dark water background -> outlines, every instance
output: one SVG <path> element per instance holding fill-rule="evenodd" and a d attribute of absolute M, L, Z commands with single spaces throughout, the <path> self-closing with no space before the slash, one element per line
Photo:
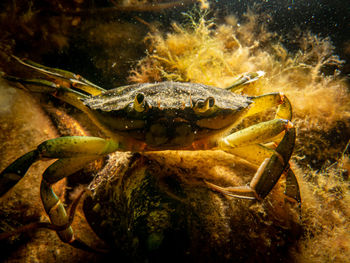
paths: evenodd
<path fill-rule="evenodd" d="M 316 0 L 312 1 L 298 0 L 265 0 L 261 1 L 255 0 L 218 0 L 216 1 L 210 1 L 210 14 L 219 20 L 228 15 L 234 15 L 242 19 L 247 10 L 250 10 L 257 14 L 266 14 L 271 18 L 261 22 L 265 24 L 268 29 L 281 35 L 285 35 L 297 28 L 303 31 L 309 31 L 323 38 L 329 37 L 332 43 L 335 47 L 335 52 L 345 63 L 341 73 L 350 77 L 350 1 L 334 0 L 335 1 L 326 0 Z M 176 8 L 159 13 L 148 13 L 122 14 L 118 15 L 118 19 L 122 18 L 127 19 L 136 15 L 147 21 L 159 20 L 164 26 L 169 25 L 174 21 L 182 21 L 183 17 L 181 13 L 192 9 L 192 5 L 186 5 L 182 8 Z M 293 50 L 294 46 L 287 41 L 283 43 L 289 50 Z M 111 20 L 117 17 L 110 17 Z"/>
<path fill-rule="evenodd" d="M 261 21 L 270 30 L 283 36 L 293 32 L 297 27 L 303 31 L 309 31 L 321 37 L 329 37 L 335 47 L 335 51 L 345 62 L 342 72 L 345 76 L 350 74 L 350 2 L 339 0 L 316 0 L 312 1 L 298 0 L 219 0 L 210 2 L 210 15 L 215 17 L 218 22 L 226 16 L 232 14 L 242 19 L 248 9 L 257 14 L 265 14 L 266 19 Z M 34 53 L 37 48 L 32 42 L 38 41 L 41 46 L 50 44 L 40 34 L 24 37 L 26 33 L 26 27 L 41 27 L 37 24 L 33 25 L 27 23 L 24 27 L 13 25 L 19 21 L 9 19 L 5 16 L 10 16 L 13 10 L 13 16 L 19 16 L 25 14 L 29 9 L 33 11 L 43 25 L 57 22 L 52 22 L 53 18 L 67 15 L 78 6 L 82 10 L 96 10 L 114 7 L 112 1 L 83 1 L 78 5 L 73 1 L 54 1 L 50 2 L 41 0 L 29 1 L 15 1 L 5 0 L 0 2 L 0 10 L 3 10 L 2 17 L 0 24 L 3 34 L 1 41 L 8 36 L 16 41 L 15 51 L 19 56 L 21 52 Z M 55 50 L 42 54 L 43 63 L 73 71 L 78 71 L 87 76 L 93 81 L 104 86 L 112 84 L 100 78 L 100 72 L 90 64 L 89 52 L 104 53 L 100 50 L 88 50 L 92 47 L 86 47 L 86 37 L 76 29 L 75 36 L 70 39 L 69 47 L 59 51 Z M 82 24 L 90 20 L 90 24 L 124 21 L 137 24 L 135 17 L 140 18 L 148 23 L 156 21 L 166 29 L 174 21 L 181 22 L 184 18 L 182 13 L 194 9 L 195 4 L 186 1 L 182 7 L 169 8 L 159 12 L 126 12 L 120 11 L 102 12 L 98 11 L 95 13 L 81 12 Z M 294 47 L 287 39 L 283 44 L 291 51 Z M 114 80 L 117 85 L 124 84 L 123 77 Z M 123 42 L 115 52 L 123 53 Z M 135 61 L 144 55 L 140 53 Z M 132 62 L 125 66 L 132 67 Z M 68 11 L 66 15 L 62 10 Z"/>

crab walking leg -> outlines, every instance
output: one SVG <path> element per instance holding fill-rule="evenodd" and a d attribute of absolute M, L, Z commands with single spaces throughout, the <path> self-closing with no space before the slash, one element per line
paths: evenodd
<path fill-rule="evenodd" d="M 16 160 L 12 163 L 0 173 L 0 197 L 4 195 L 6 193 L 24 176 L 31 165 L 35 162 L 39 160 L 38 150 L 34 150 L 25 154 Z"/>
<path fill-rule="evenodd" d="M 248 72 L 244 73 L 233 83 L 228 87 L 224 89 L 226 89 L 231 91 L 234 92 L 239 91 L 237 90 L 242 89 L 245 85 L 258 80 L 259 79 L 266 74 L 265 73 L 264 71 L 258 71 L 256 72 Z"/>
<path fill-rule="evenodd" d="M 260 166 L 261 163 L 267 158 L 268 158 L 277 152 L 272 148 L 270 148 L 264 145 L 258 144 L 252 144 L 254 145 L 250 145 L 237 148 L 226 147 L 220 148 L 224 151 L 240 157 L 243 159 L 247 160 L 253 164 Z"/>
<path fill-rule="evenodd" d="M 61 85 L 51 81 L 40 79 L 25 79 L 12 76 L 2 73 L 2 77 L 10 81 L 15 82 L 22 84 L 25 88 L 31 92 L 38 93 L 47 93 L 51 95 L 84 111 L 87 110 L 81 101 L 81 99 L 89 97 L 88 96 L 72 89 L 68 87 L 65 87 Z"/>
<path fill-rule="evenodd" d="M 41 197 L 45 210 L 49 217 L 52 224 L 55 226 L 61 227 L 63 229 L 56 231 L 61 240 L 66 243 L 69 243 L 74 246 L 80 248 L 87 249 L 86 245 L 82 242 L 74 237 L 73 230 L 70 225 L 70 221 L 63 203 L 60 200 L 54 192 L 52 188 L 52 185 L 67 176 L 76 172 L 82 168 L 85 164 L 97 159 L 100 155 L 92 155 L 92 156 L 76 158 L 68 158 L 60 159 L 55 162 L 47 168 L 43 175 L 40 190 Z"/>
<path fill-rule="evenodd" d="M 58 85 L 70 88 L 70 87 L 74 87 L 76 89 L 87 92 L 91 95 L 97 95 L 106 90 L 89 81 L 81 76 L 71 72 L 60 69 L 47 67 L 43 65 L 39 64 L 27 59 L 23 60 L 15 56 L 11 56 L 23 65 L 33 69 L 46 75 L 54 79 L 55 81 L 51 83 L 55 83 Z"/>
<path fill-rule="evenodd" d="M 77 87 L 74 83 L 67 82 L 64 84 L 57 84 L 56 82 L 40 79 L 27 79 L 19 78 L 0 72 L 0 75 L 4 78 L 10 81 L 21 83 L 25 88 L 31 92 L 47 93 L 75 107 L 86 113 L 95 124 L 95 125 L 108 134 L 110 134 L 108 130 L 103 127 L 96 118 L 90 109 L 83 104 L 82 100 L 88 98 L 89 96 L 79 92 L 73 89 L 73 88 L 82 90 L 92 95 L 96 95 L 101 93 L 103 91 L 97 90 L 93 90 L 94 88 L 89 89 L 85 84 L 85 88 L 81 88 L 82 86 Z"/>
<path fill-rule="evenodd" d="M 34 150 L 20 157 L 11 164 L 0 173 L 0 196 L 4 195 L 11 188 L 24 176 L 31 165 L 38 160 L 45 158 L 72 158 L 104 155 L 115 151 L 119 149 L 119 143 L 115 141 L 102 139 L 97 137 L 75 136 L 69 136 L 65 137 L 61 137 L 49 140 L 42 143 Z"/>
<path fill-rule="evenodd" d="M 254 144 L 256 145 L 251 145 L 244 147 L 228 149 L 228 147 L 225 151 L 233 154 L 247 160 L 252 163 L 257 165 L 261 165 L 265 160 L 269 158 L 274 154 L 279 154 L 273 149 L 260 144 Z M 291 168 L 286 167 L 285 171 L 286 175 L 286 185 L 284 194 L 291 199 L 290 200 L 299 203 L 301 202 L 300 192 L 298 182 L 294 173 Z"/>
<path fill-rule="evenodd" d="M 285 131 L 284 137 L 270 157 L 264 159 L 258 170 L 248 186 L 234 187 L 228 187 L 224 188 L 210 183 L 208 183 L 210 187 L 227 195 L 235 197 L 250 199 L 262 199 L 266 197 L 278 180 L 288 166 L 288 162 L 291 156 L 294 147 L 295 139 L 295 129 L 292 124 L 292 123 L 286 120 L 275 119 L 270 121 L 258 124 L 252 126 L 232 134 L 219 141 L 219 148 L 225 151 L 233 153 L 233 147 L 238 147 L 247 144 L 257 143 L 258 141 L 262 142 L 277 135 L 283 131 Z M 267 154 L 268 150 L 262 152 L 260 158 Z"/>
<path fill-rule="evenodd" d="M 295 128 L 288 128 L 285 133 L 284 137 L 276 149 L 276 154 L 273 154 L 270 158 L 266 159 L 266 167 L 263 163 L 259 169 L 262 169 L 262 171 L 257 172 L 250 184 L 250 187 L 255 191 L 259 198 L 263 199 L 267 196 L 279 179 L 282 174 L 286 169 L 290 170 L 289 167 L 289 163 L 288 163 L 293 151 L 295 142 L 295 137 L 296 133 Z M 289 173 L 289 177 L 294 176 L 292 179 L 295 179 L 294 172 L 293 175 Z"/>
<path fill-rule="evenodd" d="M 271 93 L 251 98 L 254 102 L 254 106 L 249 110 L 245 116 L 249 116 L 260 112 L 268 108 L 278 105 L 275 116 L 275 119 L 281 119 L 292 120 L 292 107 L 290 102 L 284 94 L 280 93 Z M 274 154 L 279 154 L 273 149 L 260 144 L 256 144 L 237 148 L 225 149 L 226 151 L 246 159 L 255 164 L 259 164 L 263 163 L 265 159 L 269 158 Z M 287 181 L 285 193 L 286 195 L 299 203 L 301 202 L 300 192 L 299 189 L 298 182 L 292 170 L 288 168 L 286 172 L 287 178 L 286 176 Z"/>
<path fill-rule="evenodd" d="M 19 179 L 23 177 L 33 162 L 45 158 L 60 158 L 48 167 L 43 174 L 40 191 L 42 201 L 46 212 L 49 216 L 51 223 L 55 226 L 61 228 L 57 233 L 61 240 L 75 247 L 87 250 L 92 250 L 85 243 L 74 237 L 69 218 L 63 204 L 52 189 L 52 185 L 67 176 L 74 173 L 84 167 L 87 163 L 92 161 L 103 155 L 113 152 L 119 149 L 119 145 L 117 142 L 96 137 L 72 136 L 67 136 L 49 140 L 44 142 L 37 147 L 37 149 L 26 154 L 18 159 L 0 174 L 0 182 L 5 178 L 15 178 L 11 183 L 6 185 L 11 187 L 17 183 Z M 1 188 L 2 194 L 10 189 Z"/>

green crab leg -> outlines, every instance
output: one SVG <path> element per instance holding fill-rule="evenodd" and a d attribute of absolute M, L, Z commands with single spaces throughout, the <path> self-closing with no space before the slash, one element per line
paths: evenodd
<path fill-rule="evenodd" d="M 106 133 L 110 135 L 110 133 L 96 118 L 95 114 L 89 108 L 85 106 L 82 100 L 90 96 L 76 90 L 78 89 L 91 95 L 95 95 L 99 94 L 105 90 L 96 86 L 91 86 L 91 83 L 86 80 L 81 83 L 77 80 L 72 79 L 78 77 L 73 73 L 58 69 L 49 68 L 30 61 L 25 62 L 17 57 L 13 57 L 22 64 L 52 77 L 55 77 L 53 81 L 44 79 L 26 79 L 8 75 L 0 71 L 0 75 L 5 79 L 22 84 L 27 89 L 31 92 L 47 93 L 81 110 L 87 114 L 94 123 L 97 126 Z M 65 80 L 65 82 L 59 83 L 58 77 Z"/>
<path fill-rule="evenodd" d="M 231 153 L 244 159 L 254 164 L 259 165 L 266 159 L 270 158 L 274 154 L 278 154 L 273 148 L 267 147 L 264 145 L 258 144 L 254 144 L 256 145 L 251 145 L 239 148 L 225 149 L 225 151 Z M 300 193 L 297 180 L 294 173 L 290 167 L 286 172 L 286 186 L 284 194 L 292 200 L 297 201 L 299 204 L 301 201 Z"/>
<path fill-rule="evenodd" d="M 229 152 L 246 160 L 254 164 L 259 165 L 265 160 L 269 158 L 274 154 L 278 154 L 273 148 L 267 147 L 264 145 L 258 144 L 254 144 L 256 145 L 251 145 L 239 148 L 225 149 L 226 152 Z M 299 189 L 298 182 L 294 173 L 291 168 L 286 168 L 286 185 L 284 194 L 288 197 L 295 202 L 301 203 L 300 191 Z"/>
<path fill-rule="evenodd" d="M 224 188 L 211 184 L 211 187 L 228 195 L 244 198 L 253 199 L 262 199 L 269 193 L 284 171 L 287 166 L 294 147 L 295 139 L 295 130 L 291 122 L 287 121 L 292 119 L 292 109 L 291 104 L 287 97 L 280 93 L 273 93 L 250 98 L 254 103 L 245 116 L 253 115 L 272 107 L 277 106 L 277 108 L 274 120 L 269 121 L 257 124 L 232 134 L 221 140 L 218 144 L 222 150 L 238 155 L 256 164 L 261 164 L 256 174 L 252 180 L 249 186 L 243 187 Z M 275 150 L 260 144 L 266 142 L 270 141 L 281 133 L 286 131 L 282 140 Z M 299 202 L 300 198 L 298 185 L 294 173 L 290 172 L 288 177 L 293 177 L 290 181 L 295 183 L 298 192 L 286 189 L 286 193 Z M 287 152 L 285 151 L 279 152 L 285 148 L 290 150 Z M 291 183 L 286 186 L 292 189 Z M 291 133 L 293 136 L 287 135 Z"/>
<path fill-rule="evenodd" d="M 85 92 L 89 94 L 94 96 L 99 94 L 105 91 L 104 89 L 89 81 L 81 76 L 71 72 L 60 69 L 47 67 L 27 59 L 23 60 L 15 56 L 11 56 L 23 65 L 33 69 L 46 75 L 56 80 L 60 80 L 65 83 L 58 83 L 58 85 L 64 86 L 77 89 Z"/>
<path fill-rule="evenodd" d="M 232 153 L 234 148 L 239 148 L 241 146 L 254 144 L 268 140 L 285 131 L 284 137 L 270 157 L 264 159 L 258 170 L 248 186 L 230 187 L 223 188 L 210 183 L 209 184 L 213 189 L 230 196 L 249 199 L 256 199 L 260 200 L 266 197 L 287 167 L 294 147 L 295 137 L 295 129 L 290 121 L 278 119 L 273 120 L 257 124 L 244 129 L 232 134 L 221 140 L 218 144 L 220 149 Z M 269 151 L 262 151 L 260 158 L 267 154 Z"/>
<path fill-rule="evenodd" d="M 63 230 L 67 228 L 67 226 L 72 224 L 76 210 L 78 204 L 82 196 L 86 193 L 86 189 L 85 189 L 81 191 L 75 199 L 70 206 L 69 211 L 69 221 L 67 225 L 59 226 L 53 225 L 52 223 L 44 222 L 35 222 L 27 224 L 9 232 L 5 232 L 0 234 L 0 240 L 7 239 L 10 237 L 15 235 L 21 233 L 34 229 L 41 228 L 45 228 L 57 231 Z"/>
<path fill-rule="evenodd" d="M 29 60 L 24 61 L 14 56 L 13 57 L 21 64 L 31 68 L 48 76 L 53 80 L 41 79 L 26 79 L 8 75 L 4 72 L 0 72 L 1 77 L 10 81 L 20 83 L 31 92 L 47 93 L 85 112 L 96 125 L 108 134 L 110 133 L 102 126 L 88 107 L 83 104 L 82 100 L 89 97 L 89 95 L 98 95 L 105 91 L 105 90 L 99 87 L 85 79 L 73 73 L 58 69 L 46 67 Z"/>
<path fill-rule="evenodd" d="M 67 176 L 76 172 L 82 168 L 86 164 L 98 158 L 98 155 L 93 155 L 93 156 L 73 158 L 68 158 L 60 159 L 55 162 L 45 170 L 41 183 L 40 190 L 41 197 L 45 210 L 49 217 L 51 222 L 55 226 L 62 226 L 67 228 L 60 230 L 58 230 L 57 233 L 61 240 L 66 243 L 72 243 L 75 239 L 72 228 L 69 222 L 69 217 L 63 204 L 54 192 L 52 188 L 52 185 Z"/>
<path fill-rule="evenodd" d="M 54 226 L 65 227 L 65 229 L 58 230 L 57 232 L 61 240 L 74 246 L 81 248 L 87 249 L 83 242 L 75 239 L 72 228 L 70 227 L 69 218 L 62 203 L 52 189 L 52 185 L 67 176 L 79 170 L 87 163 L 96 159 L 99 157 L 115 151 L 119 149 L 119 144 L 117 142 L 96 137 L 74 136 L 61 137 L 45 141 L 34 150 L 22 156 L 4 170 L 0 175 L 0 182 L 5 182 L 5 187 L 1 187 L 1 196 L 5 193 L 19 181 L 25 174 L 31 165 L 36 161 L 45 158 L 57 158 L 59 159 L 48 167 L 44 172 L 40 190 L 41 196 L 45 210 L 49 216 L 51 221 Z"/>
<path fill-rule="evenodd" d="M 261 144 L 252 144 L 254 145 L 242 146 L 244 147 L 235 148 L 225 147 L 224 150 L 225 151 L 237 156 L 241 157 L 243 159 L 247 160 L 252 163 L 258 166 L 267 158 L 269 158 L 272 154 L 276 153 L 274 149 Z"/>
<path fill-rule="evenodd" d="M 249 109 L 245 116 L 249 116 L 260 112 L 266 109 L 277 105 L 277 108 L 275 116 L 275 120 L 269 122 L 258 124 L 258 126 L 253 126 L 238 132 L 231 136 L 231 140 L 234 140 L 234 137 L 238 137 L 242 135 L 239 134 L 245 134 L 250 135 L 249 130 L 260 129 L 262 132 L 267 132 L 264 134 L 265 138 L 255 138 L 258 143 L 256 144 L 251 144 L 251 142 L 246 142 L 239 138 L 240 144 L 238 145 L 231 145 L 231 147 L 224 149 L 227 151 L 246 159 L 255 164 L 261 164 L 263 160 L 270 157 L 275 152 L 274 148 L 276 148 L 275 143 L 272 142 L 272 145 L 265 144 L 263 145 L 259 143 L 266 141 L 277 135 L 284 130 L 283 124 L 284 120 L 292 120 L 292 108 L 290 103 L 287 97 L 280 93 L 271 93 L 264 95 L 250 98 L 254 101 L 253 107 Z M 271 123 L 274 128 L 272 129 L 269 128 L 269 123 Z"/>
<path fill-rule="evenodd" d="M 47 93 L 81 110 L 87 114 L 94 122 L 97 126 L 104 130 L 104 127 L 101 127 L 95 117 L 91 112 L 91 110 L 82 103 L 82 99 L 86 98 L 89 96 L 72 89 L 61 86 L 60 85 L 50 81 L 41 79 L 27 79 L 19 78 L 2 73 L 2 77 L 7 80 L 23 84 L 27 90 L 28 89 L 31 92 Z"/>
<path fill-rule="evenodd" d="M 288 163 L 293 151 L 295 142 L 295 135 L 296 133 L 295 128 L 287 128 L 284 136 L 282 140 L 276 149 L 276 153 L 269 158 L 265 159 L 266 165 L 264 163 L 260 166 L 258 171 L 250 183 L 250 187 L 256 192 L 258 197 L 262 199 L 265 198 L 272 189 L 277 182 L 284 171 L 290 167 Z"/>
<path fill-rule="evenodd" d="M 264 122 L 253 125 L 229 135 L 220 140 L 219 140 L 218 144 L 221 149 L 230 148 L 238 148 L 244 146 L 271 141 L 271 139 L 279 135 L 288 128 L 293 127 L 293 125 L 290 121 L 283 119 L 274 119 L 269 121 Z"/>
<path fill-rule="evenodd" d="M 25 174 L 31 165 L 38 160 L 39 160 L 39 156 L 38 152 L 35 150 L 25 154 L 19 158 L 11 164 L 4 170 L 2 172 L 0 175 L 0 197 L 2 196 L 10 190 Z"/>
<path fill-rule="evenodd" d="M 210 184 L 213 188 L 226 194 L 233 196 L 250 199 L 262 199 L 267 196 L 284 171 L 287 175 L 287 181 L 285 195 L 300 203 L 301 201 L 298 183 L 296 178 L 288 163 L 294 147 L 295 139 L 295 130 L 291 122 L 287 121 L 292 119 L 292 109 L 291 104 L 287 97 L 280 93 L 272 93 L 251 98 L 255 102 L 245 116 L 250 116 L 277 105 L 277 108 L 274 120 L 261 123 L 247 128 L 230 135 L 219 142 L 219 147 L 225 151 L 241 157 L 255 164 L 261 164 L 249 186 L 241 187 L 224 188 Z M 270 141 L 283 132 L 285 130 L 285 135 L 277 147 L 270 148 L 260 143 Z"/>
<path fill-rule="evenodd" d="M 46 80 L 42 79 L 25 79 L 12 76 L 2 73 L 2 77 L 10 81 L 20 83 L 24 85 L 30 92 L 39 93 L 47 93 L 53 95 L 53 96 L 82 110 L 85 111 L 87 110 L 81 101 L 82 98 L 87 98 L 88 96 L 84 94 L 69 88 L 63 87 L 51 81 Z"/>
<path fill-rule="evenodd" d="M 111 140 L 107 140 L 97 137 L 75 136 L 68 136 L 66 137 L 61 137 L 45 141 L 39 145 L 36 149 L 21 156 L 0 173 L 0 196 L 4 195 L 12 187 L 24 176 L 31 165 L 38 160 L 45 158 L 73 158 L 91 156 L 99 156 L 110 153 L 119 149 L 119 146 L 117 142 Z"/>

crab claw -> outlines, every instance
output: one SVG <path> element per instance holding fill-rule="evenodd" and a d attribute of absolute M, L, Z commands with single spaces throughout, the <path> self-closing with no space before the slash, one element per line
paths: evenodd
<path fill-rule="evenodd" d="M 289 168 L 289 160 L 292 154 L 295 142 L 296 132 L 291 122 L 288 122 L 285 128 L 285 133 L 283 138 L 275 150 L 270 150 L 273 152 L 271 156 L 264 159 L 250 183 L 248 186 L 228 187 L 221 187 L 211 183 L 207 182 L 206 183 L 209 187 L 228 196 L 245 199 L 260 200 L 264 199 L 270 192 L 280 178 L 283 173 L 287 173 L 287 179 L 285 195 L 299 203 L 301 202 L 298 183 L 294 173 Z"/>

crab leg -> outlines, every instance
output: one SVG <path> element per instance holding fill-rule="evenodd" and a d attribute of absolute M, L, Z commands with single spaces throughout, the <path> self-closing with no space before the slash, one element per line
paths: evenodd
<path fill-rule="evenodd" d="M 34 162 L 43 158 L 60 158 L 48 167 L 44 172 L 40 190 L 43 203 L 45 210 L 49 216 L 52 224 L 59 227 L 66 226 L 66 228 L 58 231 L 57 232 L 62 241 L 69 243 L 74 246 L 84 248 L 84 244 L 74 238 L 72 230 L 69 223 L 69 218 L 63 205 L 52 189 L 52 185 L 67 176 L 74 173 L 82 168 L 87 163 L 96 159 L 99 157 L 115 151 L 119 149 L 119 145 L 117 142 L 96 137 L 74 136 L 62 137 L 45 141 L 34 150 L 22 156 L 4 170 L 0 175 L 0 183 L 1 187 L 0 196 L 4 194 L 20 180 L 25 174 L 29 168 Z"/>
<path fill-rule="evenodd" d="M 295 129 L 290 121 L 292 118 L 292 109 L 291 104 L 287 97 L 280 93 L 272 93 L 264 95 L 250 98 L 254 101 L 253 107 L 251 107 L 245 116 L 253 115 L 272 107 L 277 106 L 277 108 L 274 120 L 261 123 L 254 125 L 234 133 L 219 141 L 218 145 L 220 149 L 242 157 L 256 164 L 261 164 L 255 175 L 248 186 L 234 187 L 229 187 L 225 188 L 209 183 L 207 184 L 214 189 L 230 196 L 249 199 L 262 199 L 267 196 L 277 182 L 283 172 L 287 172 L 287 182 L 285 194 L 300 203 L 300 194 L 297 180 L 288 163 L 294 147 L 295 141 Z M 261 144 L 272 140 L 284 131 L 284 136 L 276 149 L 271 148 Z"/>
<path fill-rule="evenodd" d="M 287 168 L 286 175 L 286 188 L 284 194 L 289 197 L 293 200 L 297 201 L 300 205 L 301 201 L 301 198 L 300 191 L 297 178 L 296 177 L 292 169 L 288 168 L 290 169 Z"/>
<path fill-rule="evenodd" d="M 230 153 L 239 152 L 239 147 L 245 144 L 253 144 L 260 140 L 262 142 L 277 135 L 283 131 L 285 131 L 284 137 L 275 150 L 268 150 L 267 148 L 255 146 L 254 147 L 261 149 L 260 156 L 256 159 L 265 158 L 248 186 L 228 187 L 225 188 L 209 183 L 210 187 L 227 195 L 235 197 L 250 199 L 258 199 L 260 200 L 266 197 L 278 180 L 288 166 L 288 162 L 291 156 L 294 147 L 295 135 L 295 128 L 293 127 L 292 123 L 286 120 L 275 119 L 270 121 L 254 125 L 238 132 L 234 133 L 219 141 L 219 148 Z M 273 154 L 268 157 L 266 156 L 271 153 Z"/>
<path fill-rule="evenodd" d="M 2 77 L 10 81 L 20 83 L 25 86 L 25 88 L 31 92 L 36 93 L 48 93 L 59 99 L 72 105 L 84 111 L 86 111 L 85 107 L 81 101 L 82 97 L 83 98 L 89 97 L 84 94 L 67 87 L 62 86 L 51 81 L 40 79 L 25 79 L 7 75 L 3 73 Z"/>
<path fill-rule="evenodd" d="M 117 150 L 119 146 L 117 142 L 96 137 L 76 136 L 68 136 L 48 140 L 40 144 L 36 149 L 21 156 L 0 173 L 0 197 L 6 193 L 10 189 L 22 178 L 33 163 L 41 159 L 48 158 L 72 158 L 94 156 L 99 156 L 107 154 Z"/>
<path fill-rule="evenodd" d="M 47 93 L 85 112 L 95 124 L 97 126 L 107 134 L 110 132 L 102 126 L 89 108 L 85 106 L 82 100 L 87 98 L 91 95 L 94 96 L 100 94 L 105 90 L 83 78 L 80 76 L 70 72 L 59 69 L 51 68 L 38 64 L 29 60 L 22 60 L 14 56 L 13 56 L 18 62 L 26 66 L 44 74 L 48 76 L 46 77 L 53 80 L 41 79 L 33 79 L 19 78 L 14 76 L 8 75 L 4 72 L 0 72 L 0 76 L 10 81 L 20 83 L 28 90 L 35 93 Z"/>
<path fill-rule="evenodd" d="M 55 226 L 63 227 L 62 229 L 57 231 L 58 235 L 63 242 L 72 244 L 74 247 L 76 242 L 70 222 L 69 217 L 63 204 L 53 190 L 52 185 L 61 179 L 80 170 L 85 164 L 90 162 L 98 158 L 98 155 L 93 155 L 88 157 L 68 158 L 60 159 L 55 162 L 45 170 L 41 183 L 40 190 L 41 197 L 45 210 L 49 217 L 51 222 Z"/>
<path fill-rule="evenodd" d="M 255 72 L 248 72 L 244 73 L 230 86 L 226 88 L 225 89 L 235 92 L 240 89 L 245 85 L 258 80 L 260 78 L 265 75 L 265 72 L 263 71 L 259 71 Z"/>
<path fill-rule="evenodd" d="M 238 131 L 220 140 L 219 140 L 218 144 L 221 149 L 230 148 L 238 148 L 244 146 L 271 141 L 271 139 L 277 136 L 288 128 L 292 128 L 293 124 L 290 121 L 282 119 L 275 119 L 257 124 Z"/>
<path fill-rule="evenodd" d="M 1 77 L 10 81 L 20 83 L 28 90 L 32 92 L 44 93 L 48 93 L 55 97 L 76 107 L 89 114 L 89 110 L 84 105 L 81 100 L 90 96 L 98 95 L 105 91 L 105 90 L 80 76 L 70 72 L 54 68 L 50 68 L 28 60 L 22 60 L 17 57 L 13 56 L 18 62 L 25 66 L 43 74 L 46 75 L 46 79 L 36 78 L 32 79 L 20 78 L 14 76 L 8 75 L 4 72 L 0 72 Z"/>
<path fill-rule="evenodd" d="M 259 165 L 265 160 L 269 158 L 274 154 L 279 154 L 273 149 L 260 144 L 254 144 L 256 145 L 251 145 L 239 148 L 225 149 L 226 152 L 229 152 L 246 160 L 254 164 Z M 285 195 L 298 202 L 299 203 L 301 202 L 300 191 L 299 192 L 298 182 L 291 168 L 286 167 L 286 184 Z"/>
<path fill-rule="evenodd" d="M 91 95 L 97 95 L 106 90 L 89 81 L 81 76 L 71 72 L 60 69 L 47 67 L 27 59 L 23 60 L 15 56 L 11 56 L 15 59 L 21 64 L 27 67 L 31 68 L 54 79 L 53 83 L 57 85 L 62 86 L 69 88 L 72 88 L 83 91 Z M 43 80 L 39 80 L 39 82 Z"/>
<path fill-rule="evenodd" d="M 231 144 L 232 145 L 224 150 L 248 160 L 253 163 L 258 165 L 275 153 L 276 143 L 272 142 L 272 147 L 267 144 L 262 145 L 263 140 L 253 137 L 258 144 L 252 144 L 248 142 L 244 142 L 240 137 L 239 139 L 240 134 L 250 134 L 249 130 L 260 129 L 261 132 L 265 132 L 265 141 L 271 140 L 274 135 L 278 136 L 279 132 L 285 131 L 282 123 L 292 119 L 292 107 L 287 97 L 280 93 L 271 93 L 251 98 L 254 102 L 253 107 L 243 116 L 248 116 L 256 114 L 266 109 L 277 105 L 277 108 L 274 120 L 249 127 L 249 128 L 239 131 L 234 135 L 230 135 L 231 141 L 236 137 L 241 143 L 235 146 Z M 272 129 L 269 128 L 269 123 L 272 124 Z M 222 149 L 226 147 L 221 144 Z"/>

